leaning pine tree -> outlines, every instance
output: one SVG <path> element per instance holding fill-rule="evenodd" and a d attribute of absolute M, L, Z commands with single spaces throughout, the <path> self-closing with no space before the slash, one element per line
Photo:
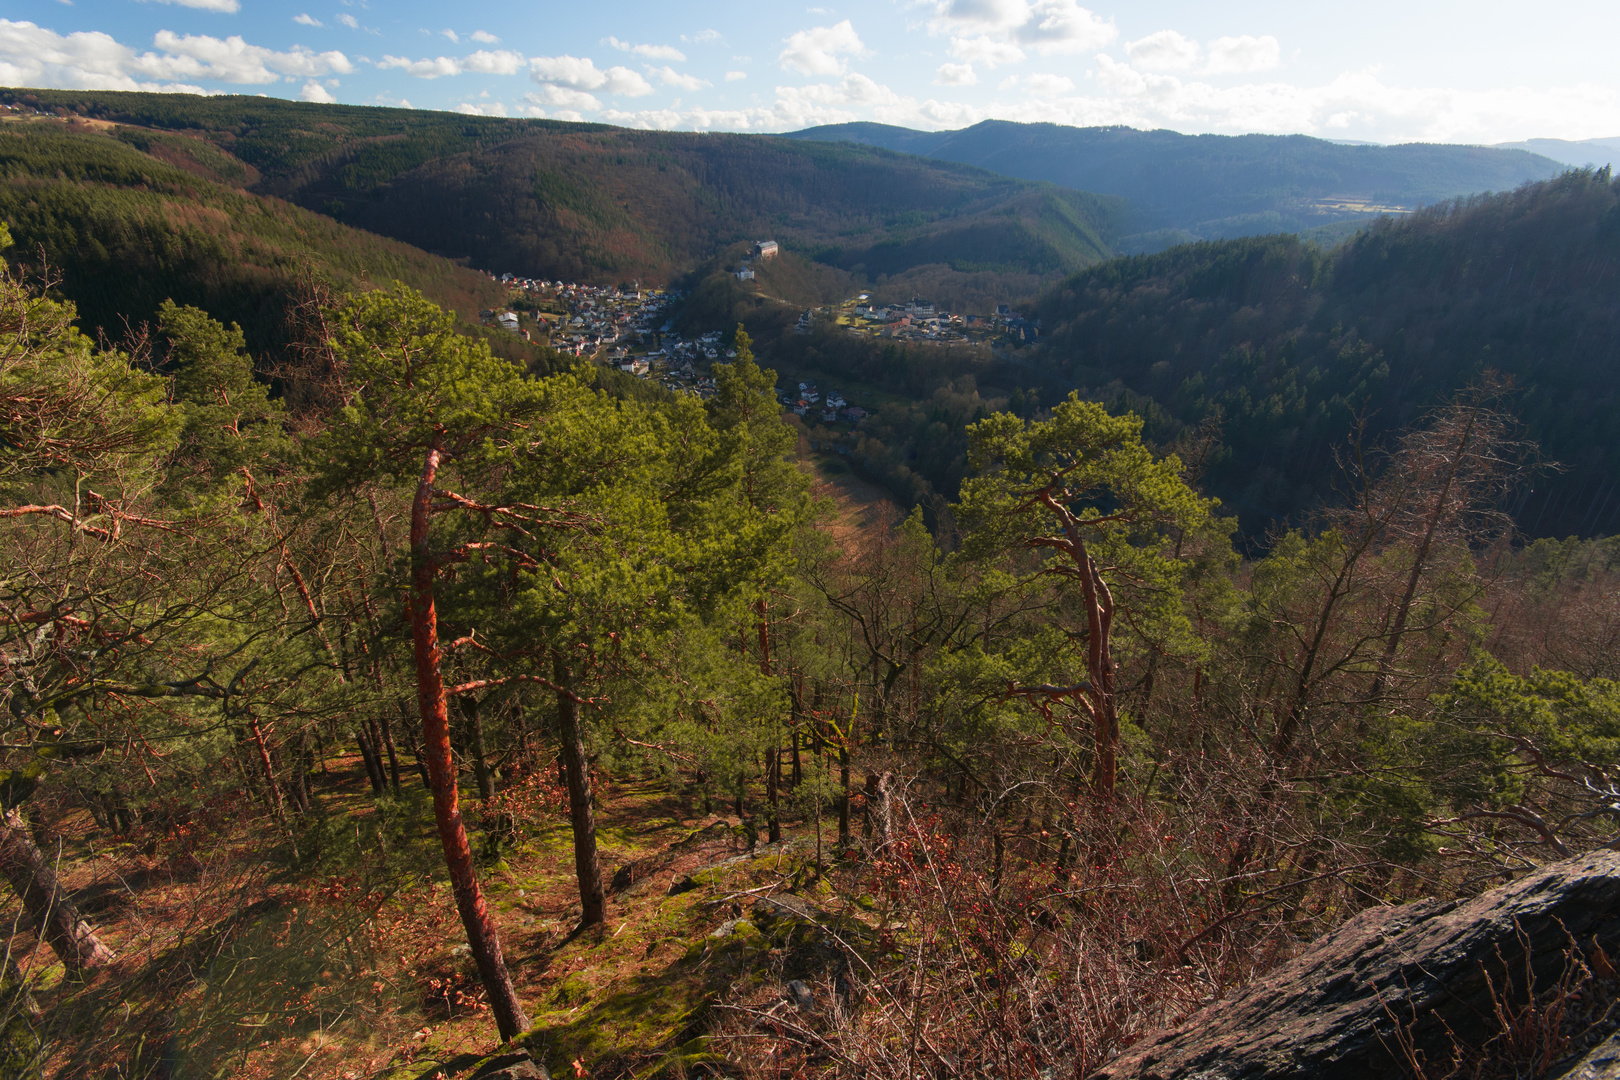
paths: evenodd
<path fill-rule="evenodd" d="M 318 443 L 317 494 L 336 494 L 366 483 L 404 484 L 412 488 L 408 601 L 419 709 L 436 821 L 458 910 L 501 1036 L 510 1040 L 529 1025 L 506 968 L 497 930 L 476 876 L 471 848 L 461 815 L 451 746 L 435 592 L 442 569 L 500 548 L 502 526 L 532 526 L 538 516 L 555 525 L 568 513 L 480 503 L 476 496 L 521 455 L 545 406 L 544 388 L 489 352 L 487 346 L 456 334 L 452 317 L 405 287 L 356 295 L 339 313 L 333 350 L 356 392 Z M 479 532 L 457 527 L 459 518 L 476 520 Z"/>

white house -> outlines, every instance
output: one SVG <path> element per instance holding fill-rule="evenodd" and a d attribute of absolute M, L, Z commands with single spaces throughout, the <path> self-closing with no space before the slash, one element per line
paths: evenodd
<path fill-rule="evenodd" d="M 744 266 L 737 271 L 735 276 L 740 280 L 748 281 L 755 279 L 755 273 L 751 268 Z"/>

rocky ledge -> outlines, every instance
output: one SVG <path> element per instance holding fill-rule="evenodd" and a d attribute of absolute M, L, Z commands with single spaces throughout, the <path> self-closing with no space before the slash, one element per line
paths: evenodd
<path fill-rule="evenodd" d="M 1620 955 L 1620 852 L 1603 850 L 1547 866 L 1509 884 L 1462 903 L 1421 902 L 1363 912 L 1242 993 L 1209 1006 L 1177 1026 L 1152 1033 L 1094 1075 L 1092 1080 L 1357 1080 L 1371 1077 L 1518 1076 L 1587 1080 L 1620 1076 L 1620 1005 L 1616 1001 Z"/>

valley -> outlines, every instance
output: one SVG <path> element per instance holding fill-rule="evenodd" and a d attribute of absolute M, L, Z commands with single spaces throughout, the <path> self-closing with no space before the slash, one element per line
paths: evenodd
<path fill-rule="evenodd" d="M 1522 148 L 1341 146 L 1323 140 L 1001 123 L 930 133 L 858 123 L 778 135 L 703 134 L 219 95 L 0 88 L 0 923 L 0 1074 L 27 1080 L 393 1080 L 1154 1077 L 1159 1046 L 1215 1066 L 1289 1038 L 1249 1019 L 1286 997 L 1351 1069 L 1552 1078 L 1616 1039 L 1619 942 L 1608 910 L 1620 788 L 1620 187 L 1609 168 L 1563 168 Z M 1355 970 L 1365 1016 L 1320 1005 L 1333 988 L 1268 983 L 1303 967 L 1395 952 L 1454 914 L 1483 913 L 1441 1004 L 1414 998 L 1400 957 Z M 1527 893 L 1562 896 L 1583 937 L 1528 908 L 1523 926 L 1491 905 Z"/>

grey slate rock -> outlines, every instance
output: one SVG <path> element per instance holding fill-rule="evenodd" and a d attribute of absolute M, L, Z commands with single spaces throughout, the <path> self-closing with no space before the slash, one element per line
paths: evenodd
<path fill-rule="evenodd" d="M 1490 1037 L 1491 995 L 1486 972 L 1501 987 L 1505 970 L 1516 976 L 1523 972 L 1526 942 L 1539 988 L 1560 975 L 1572 936 L 1584 951 L 1596 940 L 1610 957 L 1620 956 L 1620 853 L 1604 850 L 1548 865 L 1519 880 L 1459 904 L 1430 901 L 1365 911 L 1238 995 L 1209 1006 L 1182 1023 L 1146 1037 L 1092 1076 L 1094 1080 L 1359 1080 L 1407 1075 L 1395 1057 L 1394 1015 L 1407 1030 L 1415 1048 L 1430 1062 L 1450 1061 L 1453 1046 L 1447 1027 L 1466 1045 L 1478 1045 Z M 1588 1056 L 1595 1077 L 1616 1075 L 1613 1056 L 1599 1057 L 1600 1048 Z"/>

